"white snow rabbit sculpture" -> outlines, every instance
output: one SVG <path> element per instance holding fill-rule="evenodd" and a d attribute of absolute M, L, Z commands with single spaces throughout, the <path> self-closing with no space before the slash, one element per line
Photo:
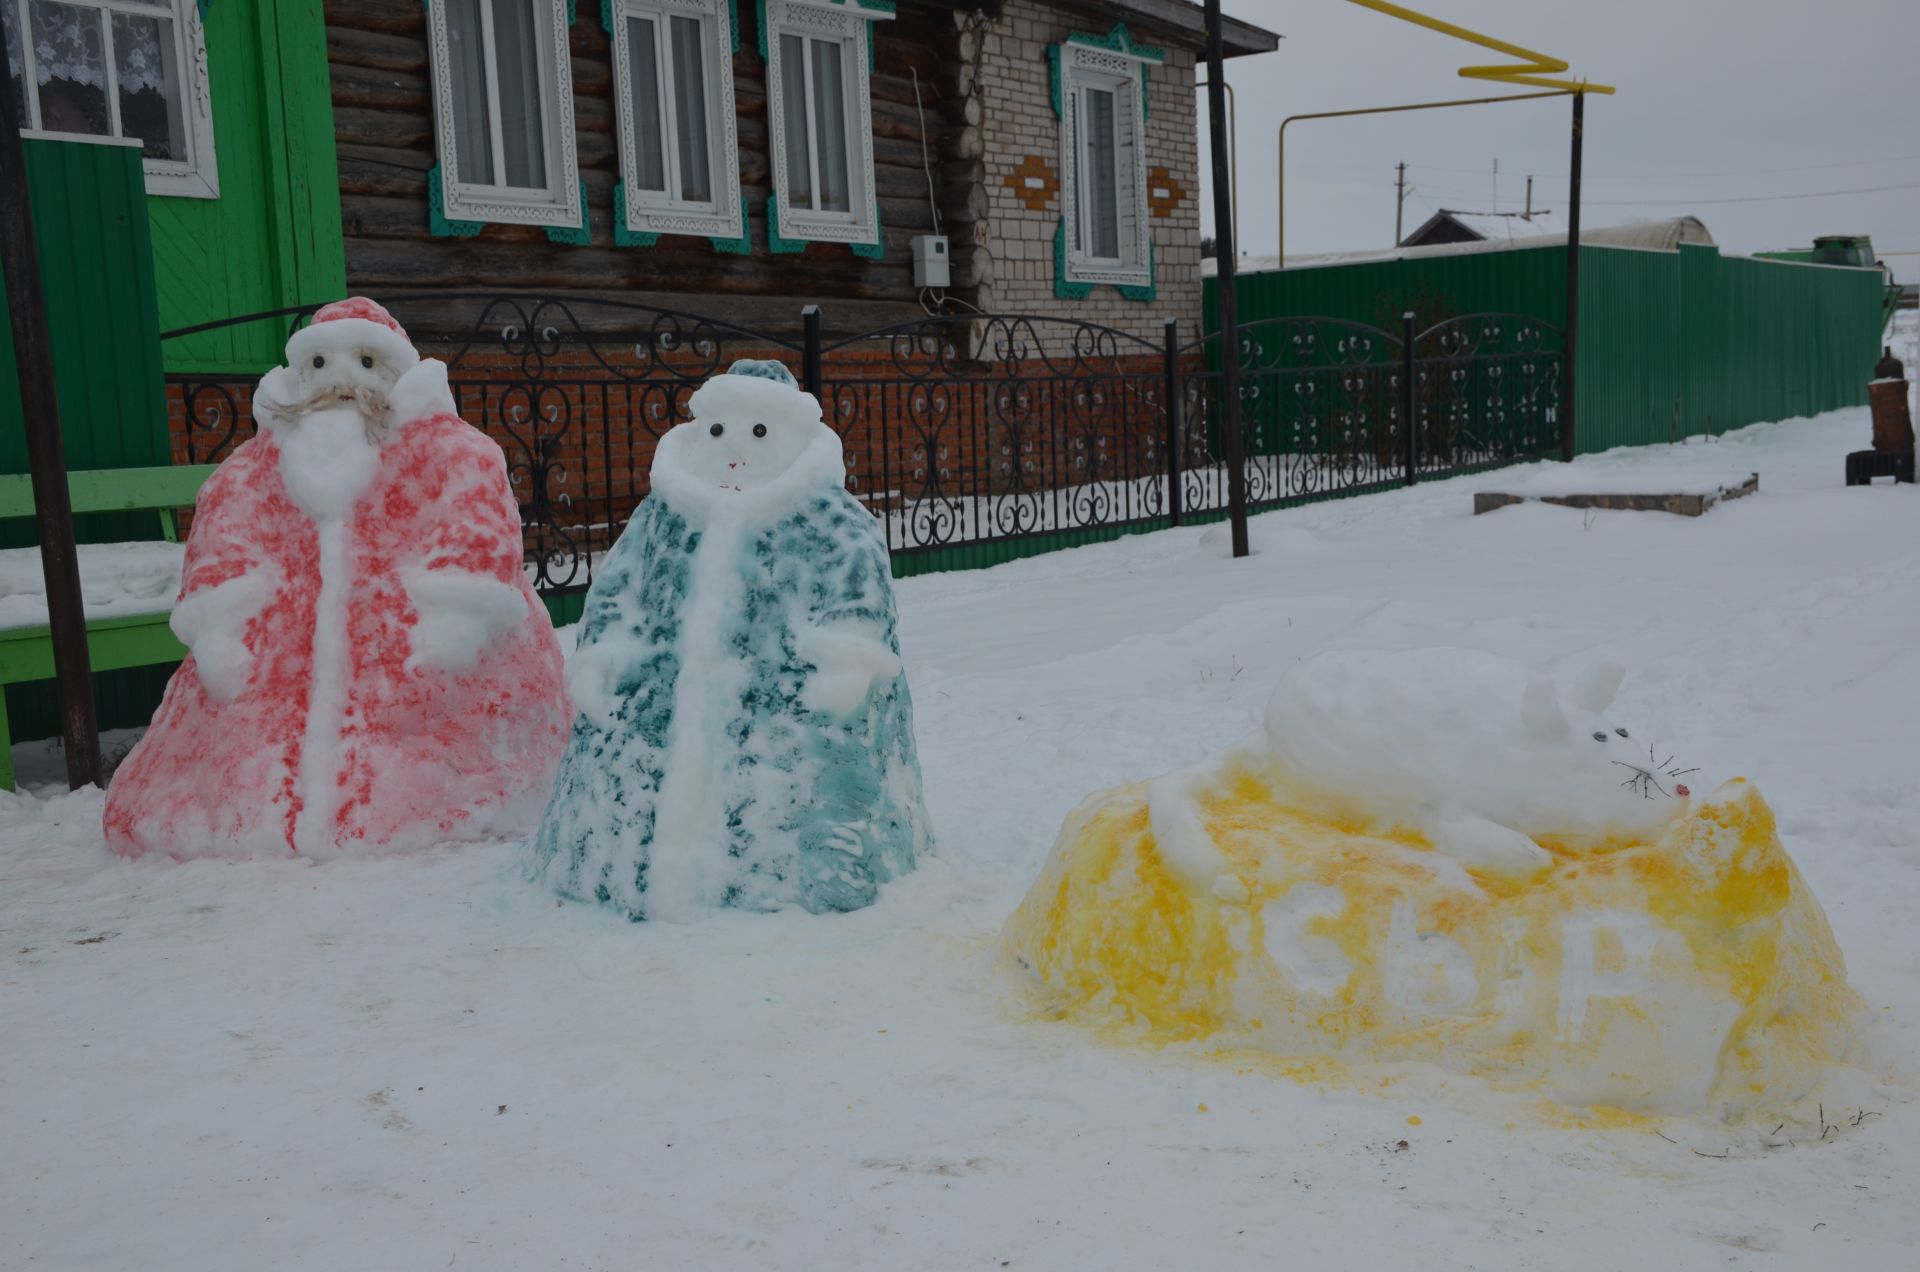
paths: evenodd
<path fill-rule="evenodd" d="M 1619 665 L 1601 664 L 1565 687 L 1517 661 L 1471 650 L 1329 652 L 1304 659 L 1282 678 L 1265 712 L 1266 745 L 1275 778 L 1302 804 L 1328 813 L 1414 829 L 1470 870 L 1530 876 L 1552 860 L 1535 837 L 1590 837 L 1650 831 L 1686 807 L 1684 774 L 1627 727 L 1605 715 L 1625 675 Z"/>

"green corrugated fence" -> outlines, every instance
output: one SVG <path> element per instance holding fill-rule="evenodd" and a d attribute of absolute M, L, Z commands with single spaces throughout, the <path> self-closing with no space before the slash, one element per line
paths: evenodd
<path fill-rule="evenodd" d="M 1883 331 L 1881 271 L 1720 255 L 1718 247 L 1685 245 L 1672 252 L 1588 245 L 1582 248 L 1575 447 L 1581 452 L 1658 442 L 1863 403 Z M 1421 330 L 1454 316 L 1491 309 L 1525 313 L 1559 326 L 1565 319 L 1565 247 L 1547 246 L 1307 266 L 1239 275 L 1238 307 L 1241 324 L 1272 318 L 1320 315 L 1366 322 L 1397 333 L 1400 313 L 1412 308 Z M 1209 278 L 1206 312 L 1214 322 L 1214 280 Z"/>
<path fill-rule="evenodd" d="M 24 145 L 68 469 L 165 466 L 170 459 L 144 177 L 139 147 L 27 139 Z M 96 705 L 103 728 L 146 724 L 165 685 L 169 668 L 135 668 L 95 676 Z M 0 473 L 27 472 L 25 435 L 10 335 L 0 336 Z M 58 732 L 57 706 L 50 683 L 9 686 L 5 691 L 15 738 L 36 738 Z M 87 516 L 76 520 L 76 535 L 82 543 L 156 538 L 154 517 Z M 38 543 L 30 522 L 0 527 L 0 546 L 21 547 Z M 4 291 L 0 288 L 0 332 L 11 332 Z"/>

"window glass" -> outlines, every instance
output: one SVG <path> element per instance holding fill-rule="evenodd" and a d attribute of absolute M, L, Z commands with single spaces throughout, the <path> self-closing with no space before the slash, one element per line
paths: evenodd
<path fill-rule="evenodd" d="M 782 91 L 787 195 L 792 206 L 814 208 L 811 148 L 809 142 L 809 115 L 807 104 L 805 50 L 803 37 L 783 33 L 780 37 L 780 54 L 782 61 Z"/>
<path fill-rule="evenodd" d="M 113 136 L 107 89 L 102 12 L 47 0 L 33 0 L 29 10 L 35 60 L 40 127 L 51 131 L 100 136 Z"/>
<path fill-rule="evenodd" d="M 185 161 L 189 158 L 182 107 L 175 40 L 171 21 L 116 12 L 111 16 L 122 135 L 140 139 L 144 158 Z"/>
<path fill-rule="evenodd" d="M 713 198 L 710 165 L 707 111 L 707 100 L 702 23 L 697 19 L 676 15 L 671 18 L 676 107 L 677 159 L 681 199 L 690 202 L 710 203 Z"/>
<path fill-rule="evenodd" d="M 493 0 L 493 38 L 491 52 L 497 69 L 501 140 L 504 159 L 504 185 L 543 190 L 548 184 L 545 160 L 544 124 L 539 75 L 540 42 L 536 33 L 533 5 L 524 0 Z"/>
<path fill-rule="evenodd" d="M 448 0 L 447 27 L 452 71 L 458 177 L 463 182 L 485 185 L 495 184 L 492 143 L 492 120 L 487 82 L 484 30 L 481 7 L 485 0 Z"/>
<path fill-rule="evenodd" d="M 658 58 L 654 21 L 641 17 L 628 17 L 628 36 L 635 121 L 636 187 L 648 191 L 665 192 L 667 186 L 665 174 Z"/>
<path fill-rule="evenodd" d="M 1116 96 L 1111 91 L 1089 88 L 1083 95 L 1083 143 L 1086 153 L 1087 188 L 1085 192 L 1090 243 L 1089 254 L 1097 258 L 1114 259 L 1120 256 L 1119 236 L 1117 150 L 1114 113 Z"/>
<path fill-rule="evenodd" d="M 844 47 L 838 42 L 811 40 L 812 68 L 811 85 L 814 96 L 815 131 L 819 148 L 819 210 L 837 212 L 851 211 L 846 116 L 846 93 L 844 81 Z"/>

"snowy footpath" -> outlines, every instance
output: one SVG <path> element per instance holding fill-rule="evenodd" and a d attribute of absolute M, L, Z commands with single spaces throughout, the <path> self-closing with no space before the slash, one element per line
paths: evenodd
<path fill-rule="evenodd" d="M 105 850 L 98 792 L 0 795 L 0 1261 L 5 1269 L 505 1269 L 1127 1269 L 1915 1267 L 1920 1238 L 1920 676 L 1920 491 L 1842 488 L 1842 455 L 1869 440 L 1864 409 L 1580 463 L 1601 490 L 1656 469 L 1682 483 L 1758 471 L 1761 492 L 1696 518 L 1525 505 L 1473 518 L 1471 493 L 1512 482 L 1499 473 L 1257 517 L 1252 560 L 1230 561 L 1224 526 L 1171 531 L 972 573 L 904 580 L 898 592 L 938 855 L 864 911 L 840 916 L 722 914 L 691 925 L 627 924 L 608 909 L 562 903 L 524 880 L 525 848 L 507 843 L 399 859 L 302 864 L 123 864 Z M 1783 840 L 1826 910 L 1869 1010 L 1867 1069 L 1822 1136 L 1769 1148 L 1707 1121 L 1581 1117 L 1422 1066 L 1343 1074 L 1191 1049 L 1150 1049 L 1035 1016 L 996 940 L 1072 807 L 1092 791 L 1196 762 L 1252 731 L 1279 672 L 1315 650 L 1471 646 L 1555 667 L 1611 656 L 1631 670 L 1614 712 L 1712 778 L 1749 775 L 1779 813 Z"/>

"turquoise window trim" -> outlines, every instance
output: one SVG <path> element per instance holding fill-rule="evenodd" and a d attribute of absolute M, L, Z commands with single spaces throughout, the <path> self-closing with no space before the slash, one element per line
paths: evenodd
<path fill-rule="evenodd" d="M 1073 282 L 1067 280 L 1067 229 L 1064 216 L 1057 224 L 1054 245 L 1055 284 L 1054 293 L 1057 299 L 1070 300 L 1082 300 L 1090 296 L 1097 284 L 1089 282 Z M 1151 302 L 1157 298 L 1157 244 L 1149 243 L 1148 283 L 1136 286 L 1116 285 L 1115 289 L 1125 300 Z"/>
<path fill-rule="evenodd" d="M 583 178 L 579 181 L 582 218 L 581 224 L 576 227 L 560 227 L 550 226 L 544 227 L 545 236 L 552 242 L 578 246 L 588 246 L 591 242 L 588 192 Z"/>
<path fill-rule="evenodd" d="M 789 239 L 780 234 L 777 192 L 768 197 L 767 211 L 769 250 L 775 254 L 798 254 L 816 241 L 832 245 L 832 240 Z M 875 241 L 869 244 L 861 243 L 847 244 L 854 256 L 863 259 L 883 259 L 886 248 L 883 225 L 876 208 L 875 221 Z"/>
<path fill-rule="evenodd" d="M 755 0 L 758 51 L 763 64 L 770 59 L 766 10 L 766 0 Z M 846 4 L 854 8 L 897 15 L 896 0 L 828 0 L 832 4 Z M 874 72 L 876 65 L 876 42 L 872 37 L 871 23 L 868 23 L 866 42 L 870 75 Z M 738 52 L 738 27 L 736 18 L 735 35 L 735 48 Z"/>
<path fill-rule="evenodd" d="M 770 194 L 767 203 L 767 216 L 769 251 L 774 254 L 796 254 L 804 251 L 808 245 L 808 241 L 787 239 L 780 232 L 777 192 Z"/>
<path fill-rule="evenodd" d="M 1049 45 L 1047 50 L 1051 101 L 1056 120 L 1063 118 L 1063 77 L 1061 59 L 1062 44 L 1072 44 L 1115 52 L 1140 61 L 1139 94 L 1143 120 L 1150 119 L 1150 84 L 1148 65 L 1164 65 L 1166 55 L 1164 50 L 1157 47 L 1135 44 L 1122 22 L 1115 25 L 1106 37 L 1084 32 L 1070 33 L 1061 44 Z"/>
<path fill-rule="evenodd" d="M 1134 43 L 1124 23 L 1117 24 L 1104 36 L 1078 32 L 1068 34 L 1065 42 L 1114 52 L 1146 62 L 1162 65 L 1166 59 L 1165 50 L 1158 48 Z"/>
<path fill-rule="evenodd" d="M 1142 286 L 1123 286 L 1116 288 L 1123 298 L 1131 301 L 1152 302 L 1157 298 L 1157 245 L 1149 243 L 1149 263 L 1148 282 Z"/>
<path fill-rule="evenodd" d="M 735 239 L 716 237 L 710 239 L 714 252 L 735 255 L 751 256 L 753 252 L 749 203 L 747 198 L 744 194 L 741 199 L 741 235 Z"/>
<path fill-rule="evenodd" d="M 1054 247 L 1055 281 L 1055 295 L 1057 299 L 1070 300 L 1083 300 L 1092 293 L 1094 284 L 1070 282 L 1067 277 L 1067 229 L 1064 216 L 1057 224 Z"/>
<path fill-rule="evenodd" d="M 740 26 L 738 12 L 738 0 L 727 0 L 726 10 L 730 31 L 732 52 L 738 54 L 740 50 Z M 621 6 L 621 0 L 601 0 L 601 10 L 602 26 L 610 37 L 615 32 L 615 13 Z"/>
<path fill-rule="evenodd" d="M 483 222 L 448 220 L 444 215 L 444 189 L 441 167 L 437 164 L 429 170 L 428 179 L 429 227 L 431 236 L 464 238 L 476 236 L 483 227 Z"/>
<path fill-rule="evenodd" d="M 655 245 L 660 237 L 658 233 L 632 230 L 627 223 L 627 207 L 624 196 L 624 181 L 615 183 L 613 194 L 614 224 L 613 237 L 615 247 L 649 247 Z"/>

